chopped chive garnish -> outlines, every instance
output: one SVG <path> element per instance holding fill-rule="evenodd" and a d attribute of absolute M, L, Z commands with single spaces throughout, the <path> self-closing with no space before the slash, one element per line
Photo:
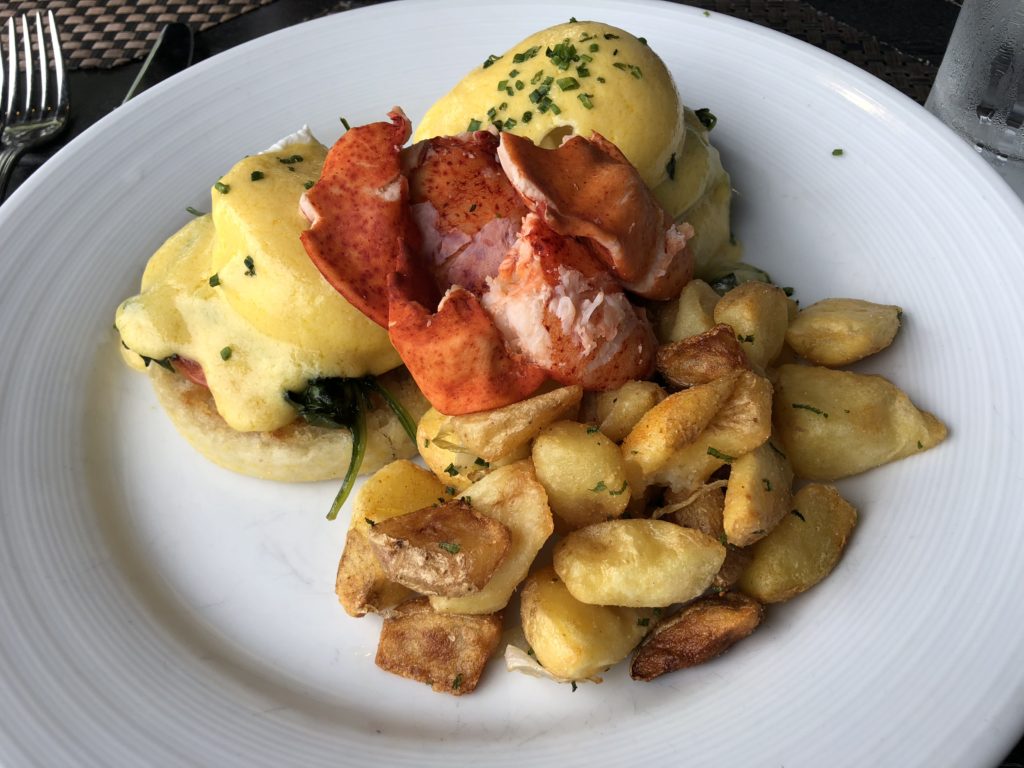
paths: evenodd
<path fill-rule="evenodd" d="M 279 162 L 286 165 L 290 165 L 301 162 L 304 160 L 303 156 L 297 154 L 293 154 L 288 157 L 284 158 L 278 158 Z"/>
<path fill-rule="evenodd" d="M 246 272 L 244 274 L 247 276 L 255 276 L 255 272 L 254 261 L 251 256 L 246 256 L 243 263 L 246 268 Z"/>
<path fill-rule="evenodd" d="M 220 281 L 219 274 L 215 274 L 210 277 L 208 282 L 210 287 L 216 287 L 220 285 Z"/>
<path fill-rule="evenodd" d="M 232 355 L 232 350 L 230 346 L 226 346 L 220 350 L 220 356 L 222 360 L 226 361 L 230 359 Z"/>
<path fill-rule="evenodd" d="M 439 542 L 438 546 L 448 552 L 452 554 L 457 554 L 461 549 L 460 545 L 454 542 Z"/>
<path fill-rule="evenodd" d="M 500 91 L 504 91 L 508 86 L 508 80 L 500 80 L 497 86 L 497 90 Z"/>
<path fill-rule="evenodd" d="M 346 131 L 350 129 L 350 125 L 345 117 L 340 117 L 339 119 Z"/>
<path fill-rule="evenodd" d="M 835 156 L 841 156 L 844 154 L 844 150 L 841 148 L 836 148 L 832 150 L 832 155 Z"/>
<path fill-rule="evenodd" d="M 185 210 L 190 214 L 194 216 L 200 216 L 205 215 L 204 213 L 191 206 L 187 206 Z"/>
<path fill-rule="evenodd" d="M 312 180 L 307 180 L 304 184 L 304 188 L 308 190 L 312 188 L 315 184 L 316 183 Z"/>
<path fill-rule="evenodd" d="M 695 111 L 695 115 L 702 124 L 709 132 L 714 128 L 717 123 L 717 117 L 707 108 L 701 108 Z"/>
<path fill-rule="evenodd" d="M 567 78 L 562 78 L 556 81 L 559 88 L 563 91 L 575 90 L 579 88 L 579 83 L 577 79 L 572 77 L 565 77 Z"/>
<path fill-rule="evenodd" d="M 642 72 L 638 66 L 621 62 L 616 62 L 612 65 L 618 69 L 626 71 L 636 79 L 642 79 L 643 76 Z"/>
<path fill-rule="evenodd" d="M 493 65 L 497 61 L 503 57 L 492 54 L 482 63 L 482 68 L 488 68 Z"/>
<path fill-rule="evenodd" d="M 214 188 L 219 192 L 223 194 L 227 194 L 230 190 L 230 186 L 219 181 L 214 184 Z"/>
<path fill-rule="evenodd" d="M 619 39 L 619 36 L 615 34 L 610 33 L 606 33 L 602 36 L 607 40 L 614 39 Z"/>
<path fill-rule="evenodd" d="M 523 124 L 528 123 L 532 120 L 533 115 L 531 111 L 525 111 L 522 116 L 522 120 Z"/>
<path fill-rule="evenodd" d="M 514 78 L 519 74 L 519 70 L 515 69 L 511 69 L 508 74 L 509 78 Z"/>
<path fill-rule="evenodd" d="M 518 53 L 513 56 L 513 64 L 519 64 L 536 56 L 539 50 L 539 46 L 533 46 L 525 51 Z"/>
<path fill-rule="evenodd" d="M 792 406 L 794 408 L 806 410 L 821 416 L 828 418 L 829 414 L 822 410 L 810 405 L 802 403 L 793 403 Z"/>
<path fill-rule="evenodd" d="M 516 80 L 514 84 L 515 90 L 518 91 L 522 91 L 525 87 L 525 83 L 521 80 Z"/>
<path fill-rule="evenodd" d="M 589 47 L 589 51 L 591 52 L 595 52 L 599 51 L 599 45 L 596 43 L 591 43 Z"/>
<path fill-rule="evenodd" d="M 730 463 L 734 461 L 734 457 L 724 453 L 710 446 L 707 449 L 707 454 L 726 463 Z"/>
<path fill-rule="evenodd" d="M 577 96 L 577 97 L 582 104 L 586 109 L 593 109 L 592 94 L 582 93 Z"/>
<path fill-rule="evenodd" d="M 481 126 L 481 121 L 476 119 L 471 119 L 467 127 L 467 131 L 472 132 L 478 131 Z"/>
<path fill-rule="evenodd" d="M 257 170 L 251 172 L 250 179 L 254 182 L 260 180 L 264 178 L 264 172 Z"/>
<path fill-rule="evenodd" d="M 459 474 L 459 470 L 455 467 L 453 463 L 450 463 L 444 470 L 444 472 L 453 477 Z"/>

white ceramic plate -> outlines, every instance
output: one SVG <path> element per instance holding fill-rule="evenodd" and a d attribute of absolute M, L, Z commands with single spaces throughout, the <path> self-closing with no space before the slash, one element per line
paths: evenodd
<path fill-rule="evenodd" d="M 1018 452 L 1024 424 L 1017 384 L 1021 374 L 1022 207 L 992 172 L 918 106 L 850 65 L 768 30 L 672 4 L 599 0 L 577 5 L 549 0 L 486 6 L 474 0 L 394 3 L 343 14 L 276 34 L 199 65 L 131 102 L 68 146 L 0 208 L 0 759 L 6 765 L 338 765 L 567 764 L 683 763 L 709 765 L 988 765 L 1001 758 L 1024 729 L 1024 605 L 1015 594 L 1024 580 L 1024 474 Z M 749 255 L 807 303 L 834 294 L 902 304 L 906 324 L 894 348 L 861 367 L 888 375 L 951 425 L 951 439 L 934 451 L 841 484 L 863 516 L 837 573 L 800 599 L 770 610 L 764 628 L 716 662 L 642 686 L 615 670 L 603 685 L 569 688 L 506 673 L 498 661 L 474 695 L 456 700 L 376 670 L 373 660 L 378 621 L 348 619 L 333 598 L 333 579 L 345 525 L 323 520 L 334 486 L 290 487 L 236 477 L 203 462 L 186 447 L 156 407 L 145 379 L 121 367 L 111 326 L 115 305 L 134 290 L 147 256 L 187 219 L 186 205 L 206 208 L 205 189 L 234 162 L 308 122 L 324 141 L 336 138 L 341 115 L 354 124 L 379 119 L 396 103 L 415 119 L 470 67 L 540 28 L 574 16 L 602 19 L 645 36 L 668 63 L 688 104 L 711 107 L 720 119 L 713 134 L 739 191 L 735 224 Z"/>

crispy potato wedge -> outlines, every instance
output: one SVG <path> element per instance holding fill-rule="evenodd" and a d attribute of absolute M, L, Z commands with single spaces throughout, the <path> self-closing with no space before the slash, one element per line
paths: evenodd
<path fill-rule="evenodd" d="M 646 633 L 653 612 L 642 609 L 594 605 L 583 603 L 574 598 L 551 567 L 546 567 L 527 578 L 521 596 L 521 616 L 524 633 L 536 659 L 554 676 L 568 680 L 580 680 L 593 678 L 626 657 Z"/>
<path fill-rule="evenodd" d="M 368 534 L 373 525 L 384 520 L 411 512 L 452 498 L 455 492 L 451 487 L 446 488 L 432 473 L 407 460 L 397 460 L 383 467 L 366 480 L 354 498 L 350 526 Z"/>
<path fill-rule="evenodd" d="M 725 547 L 707 534 L 662 520 L 628 519 L 595 524 L 574 532 L 559 541 L 554 553 L 554 569 L 575 599 L 588 604 L 636 607 L 662 607 L 696 598 L 711 585 L 725 558 Z"/>
<path fill-rule="evenodd" d="M 477 592 L 486 585 L 510 548 L 511 537 L 507 528 L 498 521 L 475 512 L 463 498 L 378 522 L 369 530 L 368 539 L 387 577 L 422 594 L 455 597 Z"/>
<path fill-rule="evenodd" d="M 760 623 L 763 615 L 762 606 L 748 596 L 736 592 L 699 599 L 685 607 L 678 613 L 659 622 L 639 648 L 632 662 L 630 673 L 634 680 L 649 681 L 669 672 L 702 664 L 720 655 L 753 632 Z"/>
<path fill-rule="evenodd" d="M 505 457 L 492 461 L 488 461 L 459 445 L 457 436 L 447 430 L 447 423 L 450 418 L 431 407 L 419 421 L 417 432 L 417 447 L 422 458 L 445 488 L 454 488 L 456 493 L 461 492 L 480 479 L 493 469 L 527 458 L 530 451 L 529 443 L 525 443 L 513 450 Z"/>
<path fill-rule="evenodd" d="M 510 531 L 511 545 L 504 559 L 485 586 L 478 592 L 461 597 L 431 596 L 431 604 L 436 611 L 469 614 L 493 613 L 504 608 L 518 585 L 526 576 L 536 555 L 553 532 L 553 520 L 544 488 L 536 478 L 531 461 L 522 461 L 497 469 L 469 488 L 462 497 L 471 503 L 474 510 L 503 524 Z"/>
<path fill-rule="evenodd" d="M 694 439 L 673 452 L 663 465 L 645 478 L 650 483 L 669 486 L 674 493 L 684 497 L 700 489 L 717 470 L 763 444 L 771 435 L 772 386 L 768 380 L 749 371 L 739 373 L 734 390 L 703 431 Z M 630 456 L 624 453 L 629 471 Z M 634 475 L 628 474 L 632 486 Z"/>
<path fill-rule="evenodd" d="M 898 306 L 877 304 L 859 299 L 832 298 L 823 300 L 801 310 L 786 332 L 786 342 L 796 353 L 815 364 L 832 367 L 848 365 L 880 351 L 891 344 L 900 327 L 903 312 Z"/>
<path fill-rule="evenodd" d="M 659 313 L 656 330 L 659 341 L 667 343 L 687 338 L 704 332 L 715 326 L 714 309 L 720 298 L 719 294 L 705 281 L 698 279 L 693 279 L 685 286 L 677 300 L 669 303 Z"/>
<path fill-rule="evenodd" d="M 418 598 L 404 603 L 388 615 L 383 622 L 375 661 L 378 667 L 394 674 L 431 685 L 434 691 L 458 696 L 474 691 L 487 663 L 495 651 L 501 638 L 502 613 L 470 616 L 435 612 L 426 598 Z"/>
<path fill-rule="evenodd" d="M 837 563 L 857 520 L 857 512 L 832 486 L 812 484 L 801 489 L 793 498 L 794 510 L 782 520 L 768 536 L 755 543 L 751 548 L 752 560 L 737 583 L 740 590 L 763 603 L 773 603 L 787 600 L 817 584 L 831 572 Z"/>
<path fill-rule="evenodd" d="M 749 361 L 757 370 L 761 370 L 774 361 L 781 351 L 785 338 L 789 315 L 789 303 L 784 291 L 776 286 L 758 281 L 750 281 L 739 285 L 726 293 L 714 308 L 714 323 L 724 323 L 732 327 Z"/>
<path fill-rule="evenodd" d="M 582 387 L 568 385 L 495 410 L 448 417 L 440 432 L 452 436 L 452 442 L 488 462 L 493 462 L 507 456 L 515 450 L 527 444 L 547 426 L 559 420 L 576 418 L 582 396 Z"/>
<path fill-rule="evenodd" d="M 616 389 L 599 392 L 589 392 L 584 394 L 584 403 L 579 420 L 596 424 L 605 435 L 617 443 L 621 442 L 635 426 L 644 415 L 666 397 L 666 391 L 656 383 L 649 381 L 631 381 Z"/>
<path fill-rule="evenodd" d="M 765 536 L 789 512 L 792 493 L 793 470 L 786 456 L 769 441 L 732 462 L 728 485 L 725 497 L 723 513 L 724 530 L 729 543 L 744 547 Z"/>
<path fill-rule="evenodd" d="M 624 512 L 630 499 L 630 492 L 625 473 L 625 467 L 619 447 L 596 428 L 570 421 L 560 421 L 546 428 L 533 442 L 532 458 L 537 478 L 544 487 L 551 510 L 558 518 L 560 530 L 574 530 L 596 522 L 617 518 Z"/>
<path fill-rule="evenodd" d="M 648 484 L 648 479 L 668 462 L 676 451 L 697 439 L 732 395 L 739 379 L 739 374 L 732 374 L 702 385 L 672 394 L 645 414 L 625 438 L 621 446 L 632 488 L 642 487 Z M 635 478 L 641 482 L 634 484 Z"/>
<path fill-rule="evenodd" d="M 358 528 L 349 528 L 336 577 L 336 594 L 343 608 L 350 616 L 360 617 L 368 613 L 379 613 L 391 608 L 412 596 L 412 591 L 388 578 L 375 555 L 365 532 Z"/>
<path fill-rule="evenodd" d="M 704 384 L 737 371 L 749 369 L 749 363 L 732 327 L 724 324 L 720 324 L 703 333 L 664 345 L 657 351 L 656 362 L 657 370 L 674 386 L 681 388 Z"/>
<path fill-rule="evenodd" d="M 939 444 L 946 436 L 947 428 L 931 414 L 918 409 L 903 392 L 883 377 L 835 370 L 815 366 L 785 365 L 778 368 L 774 407 L 774 418 L 778 436 L 797 476 L 808 480 L 831 481 L 918 453 Z"/>

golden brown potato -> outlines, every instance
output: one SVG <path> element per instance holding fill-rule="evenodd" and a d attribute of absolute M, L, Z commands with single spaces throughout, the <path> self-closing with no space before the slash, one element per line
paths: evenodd
<path fill-rule="evenodd" d="M 462 492 L 473 483 L 481 479 L 493 469 L 527 458 L 530 450 L 529 444 L 525 443 L 513 450 L 506 456 L 498 460 L 488 461 L 459 445 L 457 436 L 447 430 L 447 423 L 450 417 L 430 408 L 419 421 L 417 432 L 417 447 L 422 458 L 445 488 L 454 489 L 454 493 Z"/>
<path fill-rule="evenodd" d="M 469 616 L 435 613 L 425 597 L 406 602 L 390 613 L 383 622 L 375 662 L 381 669 L 431 686 L 435 691 L 458 696 L 473 691 L 477 686 L 485 666 L 495 651 L 501 636 L 502 618 L 501 613 Z"/>
<path fill-rule="evenodd" d="M 700 489 L 715 471 L 761 445 L 769 438 L 771 430 L 772 388 L 767 379 L 745 370 L 739 375 L 734 390 L 705 428 L 695 439 L 674 451 L 664 464 L 646 478 L 648 482 L 669 486 L 674 493 L 684 497 Z M 631 486 L 634 478 L 629 467 L 630 456 L 626 455 Z"/>
<path fill-rule="evenodd" d="M 507 456 L 513 451 L 527 444 L 545 427 L 559 420 L 575 418 L 582 398 L 582 387 L 568 385 L 498 409 L 477 413 L 448 417 L 441 430 L 442 436 L 449 433 L 452 442 L 488 462 L 493 462 Z"/>
<path fill-rule="evenodd" d="M 366 480 L 354 498 L 350 526 L 367 534 L 373 525 L 384 520 L 411 512 L 451 498 L 456 491 L 438 481 L 432 473 L 407 460 L 397 460 L 383 467 Z"/>
<path fill-rule="evenodd" d="M 570 530 L 621 516 L 630 500 L 630 490 L 626 480 L 624 463 L 618 446 L 596 428 L 569 421 L 560 421 L 546 428 L 533 442 L 532 457 L 537 478 L 547 493 L 550 508 L 563 524 L 559 529 Z"/>
<path fill-rule="evenodd" d="M 769 535 L 751 546 L 752 560 L 738 582 L 739 589 L 763 603 L 772 603 L 787 600 L 817 584 L 834 569 L 857 520 L 857 511 L 830 486 L 811 484 L 801 489 L 793 498 L 794 508 Z"/>
<path fill-rule="evenodd" d="M 752 599 L 739 593 L 729 593 L 698 600 L 683 608 L 681 612 L 659 622 L 637 651 L 631 666 L 631 677 L 636 680 L 649 681 L 669 672 L 702 664 L 718 656 L 752 633 L 761 622 L 763 611 L 762 606 Z"/>
<path fill-rule="evenodd" d="M 641 609 L 584 604 L 574 598 L 551 567 L 547 567 L 528 577 L 521 594 L 521 615 L 524 634 L 537 660 L 553 675 L 564 680 L 580 680 L 594 677 L 626 657 L 647 632 L 653 612 Z"/>
<path fill-rule="evenodd" d="M 580 421 L 596 424 L 605 435 L 616 443 L 621 442 L 649 410 L 665 399 L 666 393 L 663 388 L 651 381 L 630 381 L 617 389 L 599 392 L 589 392 L 584 394 L 584 406 L 581 410 Z"/>
<path fill-rule="evenodd" d="M 731 326 L 720 324 L 703 333 L 664 345 L 658 349 L 656 360 L 657 369 L 669 383 L 680 388 L 703 384 L 737 371 L 749 369 L 748 360 Z"/>
<path fill-rule="evenodd" d="M 932 415 L 916 408 L 906 394 L 882 377 L 801 365 L 784 365 L 778 369 L 774 408 L 774 418 L 782 449 L 789 459 L 797 476 L 808 480 L 832 481 L 923 451 L 940 443 L 947 435 L 946 427 Z"/>
<path fill-rule="evenodd" d="M 715 323 L 724 323 L 732 327 L 749 361 L 757 370 L 761 370 L 774 361 L 782 349 L 788 324 L 788 300 L 784 291 L 776 286 L 762 282 L 752 281 L 743 283 L 725 294 L 715 307 L 714 314 Z"/>
<path fill-rule="evenodd" d="M 786 332 L 786 341 L 795 352 L 815 364 L 833 367 L 847 365 L 880 351 L 890 345 L 899 329 L 903 311 L 897 306 L 877 304 L 862 300 L 834 298 L 823 300 L 801 310 Z"/>
<path fill-rule="evenodd" d="M 687 284 L 676 301 L 668 303 L 659 313 L 656 331 L 659 341 L 665 344 L 702 333 L 710 329 L 714 324 L 714 309 L 720 298 L 713 288 L 702 280 L 694 279 Z"/>
<path fill-rule="evenodd" d="M 754 450 L 736 459 L 732 464 L 724 503 L 723 518 L 724 529 L 728 542 L 743 548 L 765 536 L 790 510 L 793 470 L 786 456 L 769 440 Z"/>
<path fill-rule="evenodd" d="M 725 534 L 723 520 L 723 515 L 725 500 L 725 490 L 717 485 L 705 486 L 679 503 L 671 503 L 675 495 L 668 491 L 666 498 L 667 506 L 655 513 L 654 517 L 669 520 L 684 527 L 696 529 L 720 541 L 724 541 Z"/>
<path fill-rule="evenodd" d="M 736 388 L 739 374 L 732 374 L 702 385 L 672 394 L 645 414 L 626 437 L 621 446 L 622 453 L 627 465 L 632 488 L 641 488 L 648 484 L 648 479 L 666 464 L 677 450 L 693 441 L 700 435 L 731 396 Z"/>
<path fill-rule="evenodd" d="M 381 612 L 391 608 L 410 597 L 413 593 L 406 587 L 396 583 L 387 577 L 371 547 L 366 533 L 358 528 L 349 528 L 336 579 L 336 594 L 342 606 L 350 616 L 360 617 L 369 612 Z"/>
<path fill-rule="evenodd" d="M 500 522 L 475 512 L 463 498 L 385 520 L 372 526 L 367 537 L 387 577 L 422 594 L 454 597 L 476 592 L 485 586 L 509 550 L 511 539 L 508 529 Z"/>
<path fill-rule="evenodd" d="M 431 604 L 437 611 L 470 614 L 492 613 L 504 608 L 519 583 L 525 578 L 536 555 L 553 532 L 553 520 L 544 489 L 536 478 L 531 462 L 521 461 L 495 470 L 467 490 L 462 496 L 470 502 L 476 511 L 501 523 L 508 529 L 511 536 L 511 546 L 503 561 L 486 585 L 478 592 L 461 597 L 431 596 Z"/>
<path fill-rule="evenodd" d="M 636 607 L 663 607 L 697 597 L 710 586 L 725 559 L 725 547 L 707 534 L 662 520 L 628 519 L 595 524 L 574 532 L 559 541 L 554 554 L 554 569 L 574 597 L 584 603 Z"/>

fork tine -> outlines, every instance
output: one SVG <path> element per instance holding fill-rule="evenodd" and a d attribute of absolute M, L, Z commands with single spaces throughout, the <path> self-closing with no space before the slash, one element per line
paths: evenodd
<path fill-rule="evenodd" d="M 8 40 L 7 63 L 7 82 L 8 86 L 5 113 L 7 120 L 11 119 L 17 91 L 17 38 L 14 17 L 8 17 L 7 22 Z"/>
<path fill-rule="evenodd" d="M 40 75 L 40 91 L 39 108 L 41 114 L 46 107 L 48 91 L 48 75 L 47 54 L 44 36 L 42 19 L 40 13 L 36 10 L 35 17 L 35 23 L 36 43 Z"/>
<path fill-rule="evenodd" d="M 33 82 L 33 65 L 31 53 L 31 39 L 29 34 L 28 19 L 27 14 L 21 16 L 22 39 L 23 49 L 22 56 L 25 66 L 25 80 L 24 115 L 29 114 L 31 107 L 31 102 Z"/>
<path fill-rule="evenodd" d="M 51 50 L 53 55 L 55 67 L 57 90 L 57 98 L 58 104 L 62 106 L 67 97 L 65 73 L 62 52 L 57 24 L 52 10 L 48 10 L 48 17 L 51 41 Z"/>

